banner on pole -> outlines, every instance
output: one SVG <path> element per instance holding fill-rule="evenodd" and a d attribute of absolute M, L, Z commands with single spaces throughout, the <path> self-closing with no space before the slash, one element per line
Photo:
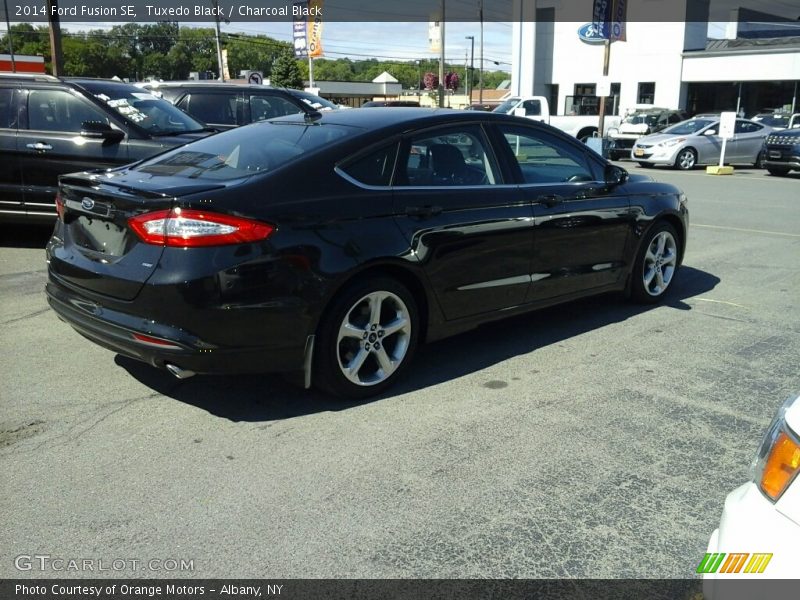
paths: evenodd
<path fill-rule="evenodd" d="M 592 30 L 593 28 L 592 37 L 606 39 L 612 41 L 626 41 L 626 32 L 625 28 L 626 22 L 627 0 L 594 0 L 593 7 Z"/>

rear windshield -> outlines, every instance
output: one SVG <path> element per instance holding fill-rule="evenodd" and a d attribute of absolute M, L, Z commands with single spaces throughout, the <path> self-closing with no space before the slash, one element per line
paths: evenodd
<path fill-rule="evenodd" d="M 334 142 L 356 134 L 361 129 L 327 124 L 306 124 L 295 121 L 271 122 L 267 121 L 227 131 L 180 147 L 139 164 L 133 170 L 154 175 L 177 176 L 193 179 L 223 181 L 271 171 L 298 158 L 321 149 Z"/>
<path fill-rule="evenodd" d="M 123 117 L 153 135 L 171 135 L 203 130 L 205 125 L 177 108 L 164 99 L 158 98 L 146 90 L 132 86 L 102 82 L 88 84 L 84 83 L 80 84 L 96 97 Z"/>

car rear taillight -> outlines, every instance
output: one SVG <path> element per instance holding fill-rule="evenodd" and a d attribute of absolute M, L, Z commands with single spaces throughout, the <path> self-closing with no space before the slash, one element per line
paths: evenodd
<path fill-rule="evenodd" d="M 59 192 L 57 192 L 55 197 L 55 201 L 56 209 L 58 216 L 59 220 L 63 221 L 64 219 L 65 207 L 64 202 Z"/>
<path fill-rule="evenodd" d="M 170 210 L 165 210 L 142 214 L 128 220 L 129 225 L 142 241 L 148 244 L 176 247 L 195 247 L 237 244 L 260 241 L 267 238 L 274 230 L 274 226 L 254 220 L 216 213 L 189 209 L 174 208 Z"/>

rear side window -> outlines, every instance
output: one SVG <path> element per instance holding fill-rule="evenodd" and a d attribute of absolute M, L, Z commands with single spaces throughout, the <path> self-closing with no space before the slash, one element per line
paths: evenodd
<path fill-rule="evenodd" d="M 154 175 L 179 176 L 193 179 L 224 181 L 272 171 L 286 164 L 323 149 L 340 140 L 362 130 L 337 125 L 307 124 L 300 122 L 269 122 L 234 129 L 194 142 L 157 156 L 136 166 L 132 169 Z"/>
<path fill-rule="evenodd" d="M 276 95 L 250 95 L 249 99 L 250 103 L 251 117 L 251 121 L 255 122 L 273 118 L 295 114 L 302 112 L 300 108 L 286 99 Z"/>
<path fill-rule="evenodd" d="M 236 93 L 204 93 L 192 92 L 181 99 L 177 106 L 197 119 L 206 123 L 211 123 L 231 125 L 236 125 Z"/>
<path fill-rule="evenodd" d="M 390 185 L 397 151 L 396 143 L 348 162 L 340 166 L 340 170 L 356 181 L 364 185 L 385 187 Z"/>

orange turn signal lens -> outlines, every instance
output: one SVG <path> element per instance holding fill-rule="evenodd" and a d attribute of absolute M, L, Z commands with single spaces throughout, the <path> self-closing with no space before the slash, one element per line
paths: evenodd
<path fill-rule="evenodd" d="M 770 451 L 761 476 L 760 484 L 762 491 L 770 497 L 773 501 L 777 501 L 791 482 L 800 468 L 800 446 L 782 430 L 775 440 Z"/>

